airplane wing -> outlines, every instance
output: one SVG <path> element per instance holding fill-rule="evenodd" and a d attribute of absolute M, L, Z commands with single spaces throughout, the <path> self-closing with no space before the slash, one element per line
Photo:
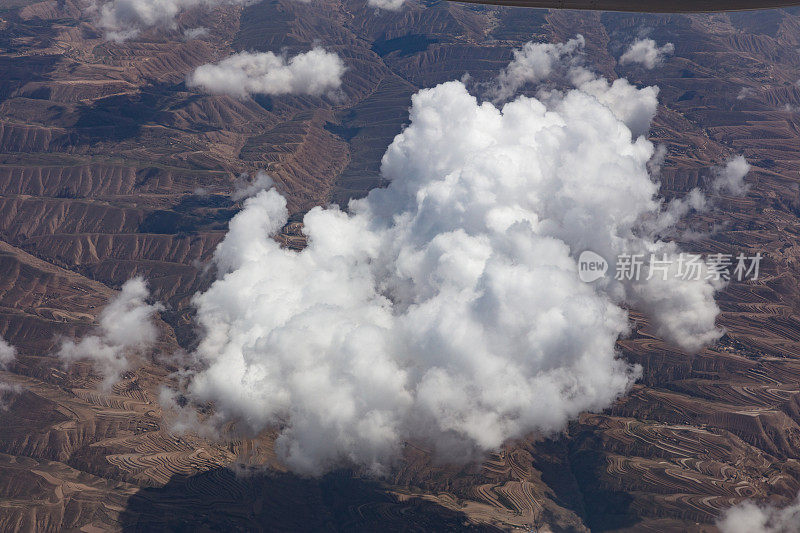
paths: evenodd
<path fill-rule="evenodd" d="M 539 8 L 634 12 L 673 13 L 710 12 L 751 10 L 777 8 L 800 5 L 800 0 L 456 0 L 462 2 L 492 5 Z"/>

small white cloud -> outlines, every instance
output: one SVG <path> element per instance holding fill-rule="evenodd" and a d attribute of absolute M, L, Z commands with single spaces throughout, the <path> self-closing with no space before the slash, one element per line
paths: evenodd
<path fill-rule="evenodd" d="M 400 9 L 404 4 L 405 0 L 368 0 L 368 5 L 378 8 L 392 11 L 396 11 Z"/>
<path fill-rule="evenodd" d="M 197 87 L 209 93 L 218 94 L 227 94 L 238 97 L 244 97 L 250 94 L 264 94 L 273 95 L 292 94 L 321 95 L 332 92 L 341 86 L 343 75 L 346 69 L 343 61 L 338 55 L 320 48 L 315 48 L 310 51 L 290 58 L 270 52 L 258 53 L 241 52 L 233 55 L 215 64 L 208 64 L 198 67 L 188 78 L 187 83 L 188 87 Z"/>
<path fill-rule="evenodd" d="M 15 360 L 16 354 L 16 349 L 12 346 L 6 341 L 0 337 L 0 370 L 6 370 L 11 363 Z"/>
<path fill-rule="evenodd" d="M 755 90 L 751 88 L 747 87 L 743 87 L 737 96 L 737 100 L 743 100 L 749 98 L 755 94 Z"/>
<path fill-rule="evenodd" d="M 744 182 L 744 178 L 751 168 L 743 156 L 737 156 L 730 159 L 724 166 L 713 169 L 713 180 L 708 188 L 708 195 L 698 188 L 691 189 L 684 197 L 664 202 L 662 210 L 654 217 L 644 222 L 645 227 L 653 234 L 663 236 L 674 235 L 677 223 L 683 219 L 691 212 L 704 212 L 714 208 L 719 194 L 728 194 L 734 196 L 744 196 L 747 192 L 750 186 Z M 688 233 L 681 233 L 684 238 L 689 237 Z M 694 234 L 695 238 L 701 234 Z"/>
<path fill-rule="evenodd" d="M 620 64 L 639 64 L 648 69 L 652 69 L 662 63 L 667 56 L 674 53 L 675 48 L 672 43 L 668 43 L 660 47 L 658 47 L 656 42 L 652 39 L 641 39 L 634 42 L 620 58 Z"/>
<path fill-rule="evenodd" d="M 797 533 L 800 529 L 800 494 L 795 501 L 786 507 L 780 508 L 770 505 L 760 506 L 750 501 L 745 501 L 736 506 L 729 509 L 725 512 L 717 523 L 721 533 Z"/>
<path fill-rule="evenodd" d="M 152 320 L 153 316 L 165 308 L 160 304 L 146 304 L 149 294 L 145 281 L 137 276 L 124 284 L 120 293 L 112 299 L 99 315 L 99 325 L 93 335 L 83 337 L 80 341 L 64 340 L 57 355 L 66 362 L 81 360 L 91 360 L 104 378 L 104 386 L 110 386 L 125 371 L 131 367 L 130 357 L 138 354 L 155 343 L 158 336 L 158 330 Z"/>
<path fill-rule="evenodd" d="M 0 380 L 0 412 L 7 410 L 9 406 L 9 400 L 15 395 L 22 393 L 23 388 L 18 385 L 4 382 Z"/>
<path fill-rule="evenodd" d="M 158 402 L 163 412 L 162 420 L 165 426 L 171 433 L 182 434 L 188 433 L 211 439 L 218 439 L 220 435 L 213 423 L 214 418 L 213 414 L 210 420 L 202 420 L 196 408 L 188 403 L 188 399 L 166 387 L 161 387 Z M 175 377 L 182 379 L 181 374 Z"/>
<path fill-rule="evenodd" d="M 194 28 L 188 29 L 184 31 L 184 38 L 187 40 L 192 40 L 201 38 L 207 36 L 209 33 L 207 28 L 203 27 Z"/>
<path fill-rule="evenodd" d="M 712 190 L 716 193 L 727 193 L 736 196 L 743 196 L 747 191 L 749 187 L 744 180 L 745 176 L 749 173 L 751 167 L 743 156 L 736 156 L 727 162 L 725 166 L 715 170 L 715 178 L 712 184 Z"/>
<path fill-rule="evenodd" d="M 9 366 L 16 358 L 16 349 L 5 341 L 4 339 L 0 338 L 0 370 L 7 370 Z M 8 398 L 13 395 L 21 392 L 22 388 L 16 385 L 0 381 L 0 411 L 5 411 L 8 407 Z"/>
<path fill-rule="evenodd" d="M 706 210 L 709 204 L 707 198 L 700 189 L 694 188 L 682 198 L 676 198 L 665 203 L 663 208 L 655 219 L 646 223 L 647 226 L 653 234 L 663 235 L 673 229 L 677 223 L 683 219 L 691 212 L 701 212 Z"/>
<path fill-rule="evenodd" d="M 246 173 L 238 178 L 234 184 L 234 190 L 229 197 L 236 202 L 253 196 L 259 192 L 271 188 L 274 184 L 272 178 L 265 172 L 259 171 L 252 180 Z"/>

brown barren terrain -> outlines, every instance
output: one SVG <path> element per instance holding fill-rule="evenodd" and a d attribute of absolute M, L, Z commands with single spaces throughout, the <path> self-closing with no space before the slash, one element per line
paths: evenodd
<path fill-rule="evenodd" d="M 182 15 L 178 30 L 152 30 L 126 43 L 107 42 L 75 0 L 2 3 L 0 19 L 0 334 L 21 352 L 0 380 L 13 386 L 0 413 L 0 530 L 326 530 L 557 530 L 712 531 L 720 511 L 747 498 L 785 504 L 800 491 L 800 199 L 800 11 L 680 16 L 624 15 L 478 7 L 445 2 L 410 3 L 400 12 L 374 11 L 361 0 L 273 1 Z M 195 343 L 190 297 L 214 279 L 203 269 L 238 207 L 228 196 L 239 173 L 268 170 L 296 214 L 332 201 L 342 203 L 380 184 L 379 158 L 407 120 L 411 94 L 421 88 L 470 74 L 475 81 L 488 80 L 509 62 L 512 49 L 531 39 L 561 41 L 583 33 L 591 60 L 602 74 L 661 87 L 661 106 L 651 137 L 669 148 L 661 183 L 664 196 L 672 197 L 709 182 L 712 167 L 739 153 L 753 165 L 747 197 L 722 200 L 719 210 L 690 221 L 694 230 L 717 228 L 716 234 L 685 246 L 708 253 L 762 252 L 766 257 L 761 280 L 733 284 L 719 298 L 726 335 L 717 345 L 691 357 L 662 343 L 634 311 L 637 333 L 619 343 L 626 358 L 643 366 L 645 376 L 628 395 L 604 413 L 584 415 L 559 436 L 534 436 L 508 445 L 479 465 L 455 468 L 434 464 L 426 451 L 408 444 L 403 463 L 386 479 L 374 481 L 341 471 L 313 481 L 288 474 L 273 453 L 271 433 L 252 439 L 217 440 L 168 434 L 169 417 L 158 404 L 158 393 L 178 364 L 166 357 Z M 240 50 L 305 52 L 317 41 L 340 55 L 348 65 L 341 98 L 211 96 L 188 90 L 183 80 L 196 67 Z M 86 333 L 116 288 L 134 275 L 146 276 L 155 297 L 169 305 L 159 321 L 161 344 L 108 392 L 86 362 L 67 369 L 51 354 L 60 337 Z M 675 43 L 675 56 L 653 71 L 617 66 L 616 59 L 642 28 L 656 41 Z M 185 40 L 180 29 L 208 27 L 205 38 Z M 283 237 L 291 247 L 303 246 L 297 227 Z"/>

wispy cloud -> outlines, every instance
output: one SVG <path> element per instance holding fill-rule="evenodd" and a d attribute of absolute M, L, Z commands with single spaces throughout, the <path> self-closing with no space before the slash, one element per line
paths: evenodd
<path fill-rule="evenodd" d="M 104 378 L 104 386 L 110 386 L 125 371 L 131 368 L 132 358 L 154 344 L 158 336 L 158 330 L 152 320 L 153 316 L 165 308 L 160 304 L 150 304 L 146 303 L 149 293 L 145 281 L 141 278 L 133 278 L 124 284 L 120 293 L 103 309 L 98 318 L 99 323 L 93 335 L 85 336 L 78 342 L 68 339 L 63 341 L 57 354 L 63 361 L 90 360 Z"/>
<path fill-rule="evenodd" d="M 124 41 L 138 36 L 141 32 L 150 28 L 162 28 L 173 29 L 177 27 L 177 18 L 184 12 L 191 9 L 204 9 L 208 10 L 223 6 L 252 4 L 256 0 L 108 0 L 95 4 L 99 27 L 104 30 L 108 39 L 116 41 Z M 368 5 L 381 9 L 397 10 L 402 7 L 404 0 L 367 0 Z"/>

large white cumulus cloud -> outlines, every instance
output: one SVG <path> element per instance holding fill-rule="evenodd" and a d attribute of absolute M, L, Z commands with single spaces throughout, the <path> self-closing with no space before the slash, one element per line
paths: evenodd
<path fill-rule="evenodd" d="M 195 355 L 206 364 L 188 386 L 194 401 L 212 401 L 221 420 L 238 419 L 255 431 L 270 426 L 281 428 L 277 449 L 290 468 L 314 475 L 347 461 L 380 471 L 393 460 L 406 440 L 423 441 L 449 459 L 463 459 L 534 431 L 557 431 L 582 411 L 602 409 L 627 390 L 639 372 L 616 357 L 615 341 L 629 329 L 623 302 L 647 310 L 661 335 L 691 351 L 718 337 L 713 282 L 651 279 L 637 282 L 606 278 L 591 285 L 579 281 L 576 259 L 587 248 L 611 259 L 621 253 L 678 254 L 677 246 L 657 241 L 641 226 L 644 219 L 658 217 L 664 206 L 646 169 L 655 149 L 644 137 L 634 137 L 623 119 L 622 103 L 580 88 L 539 99 L 521 97 L 501 107 L 477 101 L 460 82 L 449 82 L 414 95 L 409 125 L 394 141 L 383 158 L 382 172 L 391 185 L 351 204 L 348 214 L 335 208 L 315 208 L 304 217 L 309 246 L 299 253 L 284 249 L 270 237 L 287 222 L 286 201 L 273 189 L 248 199 L 215 254 L 220 277 L 208 291 L 194 297 L 204 335 Z M 647 102 L 653 93 L 633 88 L 628 97 Z"/>
<path fill-rule="evenodd" d="M 91 360 L 104 378 L 104 384 L 109 387 L 122 373 L 130 368 L 132 357 L 154 344 L 158 336 L 158 330 L 152 320 L 153 316 L 164 307 L 160 304 L 148 304 L 146 300 L 149 294 L 145 281 L 137 276 L 124 284 L 120 293 L 111 300 L 98 317 L 99 324 L 94 334 L 83 337 L 80 341 L 64 340 L 57 355 L 65 361 Z"/>
<path fill-rule="evenodd" d="M 188 77 L 187 86 L 198 87 L 209 93 L 228 94 L 239 97 L 243 97 L 249 94 L 265 94 L 272 95 L 295 94 L 321 95 L 340 88 L 345 70 L 344 62 L 338 55 L 320 48 L 315 48 L 307 52 L 299 54 L 290 58 L 270 52 L 258 53 L 242 52 L 234 54 L 215 64 L 207 64 L 199 67 Z"/>

